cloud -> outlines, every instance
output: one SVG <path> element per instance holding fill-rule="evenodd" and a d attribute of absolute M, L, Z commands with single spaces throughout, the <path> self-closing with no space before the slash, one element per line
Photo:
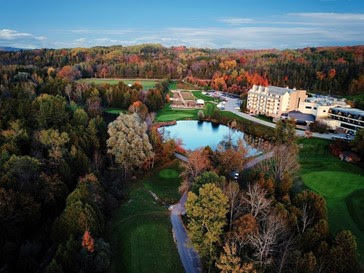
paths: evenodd
<path fill-rule="evenodd" d="M 26 37 L 30 37 L 34 36 L 32 34 L 19 32 L 15 30 L 7 29 L 0 29 L 0 39 L 7 40 L 13 40 Z"/>
<path fill-rule="evenodd" d="M 220 22 L 226 23 L 232 25 L 237 25 L 249 23 L 252 23 L 254 20 L 250 18 L 221 18 L 223 19 L 218 19 L 219 23 Z"/>
<path fill-rule="evenodd" d="M 324 20 L 325 21 L 335 21 L 339 23 L 343 21 L 346 21 L 351 23 L 359 21 L 364 22 L 364 13 L 334 13 L 316 12 L 313 12 L 309 13 L 290 13 L 286 15 L 297 17 L 299 17 L 312 20 L 320 21 Z"/>
<path fill-rule="evenodd" d="M 46 37 L 42 36 L 36 36 L 32 34 L 10 29 L 0 29 L 0 46 L 7 46 L 19 48 L 25 48 L 29 49 L 33 48 L 42 47 L 46 44 L 43 43 L 48 39 Z"/>

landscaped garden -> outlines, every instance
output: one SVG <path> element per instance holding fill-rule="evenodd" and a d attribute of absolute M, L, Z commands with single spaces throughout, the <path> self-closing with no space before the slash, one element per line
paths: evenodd
<path fill-rule="evenodd" d="M 112 245 L 113 252 L 111 272 L 128 272 L 133 273 L 148 272 L 158 272 L 163 273 L 176 272 L 174 273 L 184 272 L 179 256 L 176 245 L 173 239 L 172 228 L 169 217 L 168 209 L 160 202 L 156 201 L 151 192 L 155 193 L 162 201 L 174 203 L 179 199 L 178 188 L 180 183 L 178 163 L 175 161 L 153 171 L 152 175 L 146 178 L 137 185 L 133 185 L 130 191 L 128 200 L 116 210 L 108 229 L 109 239 Z"/>
<path fill-rule="evenodd" d="M 364 253 L 364 221 L 363 214 L 364 170 L 352 164 L 341 161 L 329 153 L 329 141 L 317 139 L 300 139 L 298 143 L 304 145 L 300 152 L 301 178 L 305 186 L 325 197 L 327 205 L 329 225 L 330 229 L 334 234 L 343 229 L 351 230 L 357 239 L 358 249 L 359 253 Z M 363 263 L 363 254 L 360 258 Z"/>

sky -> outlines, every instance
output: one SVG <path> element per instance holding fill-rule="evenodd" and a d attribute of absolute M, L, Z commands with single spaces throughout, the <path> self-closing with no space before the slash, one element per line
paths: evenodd
<path fill-rule="evenodd" d="M 121 0 L 117 1 L 105 0 L 0 0 L 0 47 L 35 48 L 59 48 L 121 45 L 125 46 L 146 43 L 159 43 L 165 46 L 177 46 L 184 45 L 190 47 L 259 49 L 268 48 L 279 48 L 277 49 L 325 46 L 364 45 L 364 0 L 219 0 L 192 0 L 177 1 L 169 0 L 149 1 L 137 0 L 129 1 Z"/>

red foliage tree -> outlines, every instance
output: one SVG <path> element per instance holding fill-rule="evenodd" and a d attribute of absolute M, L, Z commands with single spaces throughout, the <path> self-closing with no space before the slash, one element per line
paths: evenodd
<path fill-rule="evenodd" d="M 92 238 L 91 234 L 87 228 L 83 236 L 82 243 L 82 247 L 86 249 L 88 252 L 93 253 L 95 249 L 95 243 L 93 237 Z"/>

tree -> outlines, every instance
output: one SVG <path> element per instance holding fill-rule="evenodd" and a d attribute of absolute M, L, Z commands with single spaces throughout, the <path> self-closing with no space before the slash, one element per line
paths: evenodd
<path fill-rule="evenodd" d="M 273 156 L 267 160 L 263 160 L 260 164 L 260 168 L 262 169 L 263 173 L 270 174 L 275 181 L 282 182 L 286 176 L 290 177 L 294 177 L 298 171 L 300 166 L 297 159 L 298 153 L 296 147 L 287 145 L 279 144 L 281 145 L 276 145 L 273 149 Z"/>
<path fill-rule="evenodd" d="M 65 93 L 67 96 L 69 100 L 70 103 L 71 101 L 72 88 L 72 84 L 67 84 L 65 88 Z"/>
<path fill-rule="evenodd" d="M 267 193 L 265 189 L 261 188 L 257 183 L 253 184 L 254 185 L 248 184 L 247 191 L 243 193 L 241 197 L 242 202 L 243 206 L 253 217 L 257 219 L 260 218 L 264 218 L 268 215 L 272 202 L 271 200 L 266 198 Z"/>
<path fill-rule="evenodd" d="M 286 235 L 286 231 L 283 224 L 281 220 L 277 215 L 271 214 L 263 221 L 261 227 L 258 232 L 248 234 L 248 241 L 255 251 L 254 255 L 262 265 L 268 265 L 272 263 L 273 259 L 272 255 L 276 252 L 278 246 L 281 239 Z"/>
<path fill-rule="evenodd" d="M 223 145 L 219 145 L 215 153 L 218 161 L 217 165 L 219 169 L 221 174 L 228 176 L 233 172 L 240 172 L 243 170 L 246 160 L 245 155 L 246 157 L 247 152 L 242 139 L 239 139 L 236 145 L 230 146 L 227 147 Z"/>
<path fill-rule="evenodd" d="M 66 111 L 66 102 L 64 98 L 59 96 L 54 96 L 46 94 L 42 94 L 42 95 L 38 97 L 33 103 L 33 110 L 35 119 L 39 128 L 46 128 L 44 129 L 53 128 L 59 128 L 63 125 L 68 121 L 68 115 Z"/>
<path fill-rule="evenodd" d="M 224 251 L 221 255 L 219 259 L 216 263 L 216 267 L 219 269 L 221 273 L 256 273 L 256 271 L 252 263 L 249 263 L 241 265 L 241 260 L 239 256 L 237 254 L 237 249 L 235 244 L 230 244 L 226 243 L 224 247 L 223 246 Z"/>
<path fill-rule="evenodd" d="M 72 121 L 73 124 L 78 126 L 79 125 L 85 126 L 86 127 L 88 123 L 89 119 L 89 118 L 85 110 L 81 108 L 79 108 L 74 111 Z"/>
<path fill-rule="evenodd" d="M 205 259 L 210 269 L 213 262 L 216 258 L 216 246 L 219 244 L 223 229 L 226 224 L 226 214 L 228 210 L 228 202 L 227 197 L 223 194 L 222 190 L 213 184 L 206 184 L 200 188 L 198 196 L 194 192 L 189 192 L 186 204 L 186 210 L 189 221 L 188 226 L 188 233 L 191 239 L 193 247 L 197 250 L 201 257 Z"/>
<path fill-rule="evenodd" d="M 108 153 L 114 156 L 116 163 L 122 166 L 125 176 L 134 168 L 139 168 L 149 160 L 153 158 L 154 154 L 152 150 L 152 146 L 149 141 L 149 137 L 146 133 L 147 129 L 146 123 L 141 121 L 137 115 L 130 115 L 121 113 L 116 120 L 109 124 L 108 128 L 109 138 L 107 141 Z"/>
<path fill-rule="evenodd" d="M 294 145 L 296 140 L 296 135 L 295 124 L 293 120 L 280 120 L 276 123 L 275 134 L 275 140 L 277 144 L 281 144 Z"/>
<path fill-rule="evenodd" d="M 148 114 L 148 109 L 145 104 L 144 105 L 141 101 L 137 101 L 130 105 L 129 109 L 129 112 L 133 114 L 134 113 L 138 114 L 142 120 L 145 120 Z"/>
<path fill-rule="evenodd" d="M 356 152 L 363 158 L 364 158 L 364 129 L 359 129 L 361 130 L 358 130 L 353 141 L 351 143 L 352 149 Z"/>
<path fill-rule="evenodd" d="M 360 266 L 357 259 L 357 245 L 355 236 L 349 231 L 343 230 L 336 235 L 332 249 L 330 250 L 331 262 L 331 267 L 332 271 L 348 273 L 351 272 L 360 272 Z"/>
<path fill-rule="evenodd" d="M 241 198 L 239 183 L 230 181 L 229 183 L 223 186 L 223 190 L 224 194 L 228 197 L 229 203 L 229 230 L 231 231 L 233 223 L 234 217 L 240 208 L 241 205 L 241 201 L 240 196 Z"/>
<path fill-rule="evenodd" d="M 51 129 L 47 130 L 42 130 L 37 134 L 37 138 L 41 144 L 42 144 L 49 149 L 49 155 L 54 161 L 59 162 L 62 158 L 65 151 L 64 145 L 65 146 L 69 141 L 69 137 L 67 133 L 65 132 L 59 133 L 58 129 Z"/>
<path fill-rule="evenodd" d="M 183 177 L 183 185 L 181 186 L 180 191 L 184 191 L 189 189 L 193 180 L 203 172 L 209 169 L 211 165 L 207 152 L 202 148 L 200 149 L 195 150 L 188 154 L 188 160 L 187 162 L 183 162 L 182 161 L 181 166 L 183 170 L 181 173 L 181 177 Z"/>
<path fill-rule="evenodd" d="M 200 188 L 204 185 L 209 183 L 214 184 L 219 187 L 223 187 L 225 183 L 226 182 L 225 177 L 217 175 L 215 172 L 211 171 L 205 171 L 207 172 L 203 172 L 201 175 L 197 176 L 193 182 L 191 190 L 193 192 L 196 194 L 198 194 Z"/>
<path fill-rule="evenodd" d="M 236 220 L 234 221 L 232 233 L 231 231 L 230 235 L 232 236 L 230 236 L 232 240 L 238 242 L 240 248 L 247 243 L 247 239 L 249 234 L 256 232 L 257 232 L 258 226 L 257 220 L 249 213 L 241 216 Z"/>
<path fill-rule="evenodd" d="M 87 228 L 82 238 L 82 247 L 88 252 L 93 253 L 95 250 L 95 242 L 88 229 Z"/>

